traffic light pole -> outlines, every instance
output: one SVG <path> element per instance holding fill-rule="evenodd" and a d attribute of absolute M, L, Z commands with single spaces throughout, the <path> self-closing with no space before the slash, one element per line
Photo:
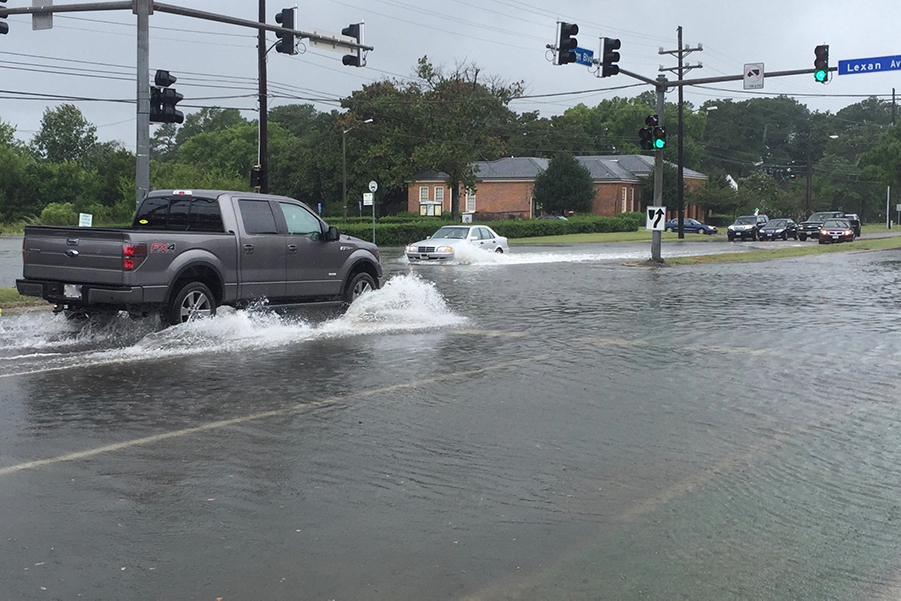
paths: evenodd
<path fill-rule="evenodd" d="M 655 150 L 654 204 L 657 207 L 663 206 L 663 170 L 664 164 L 663 149 Z M 657 91 L 657 107 L 658 123 L 660 127 L 665 127 L 665 118 L 664 114 L 665 102 L 666 80 L 665 76 L 660 75 L 655 83 Z M 663 263 L 661 252 L 661 247 L 662 233 L 658 230 L 652 230 L 651 261 L 658 263 Z"/>
<path fill-rule="evenodd" d="M 134 11 L 137 17 L 137 56 L 136 65 L 137 101 L 136 124 L 136 207 L 150 191 L 150 111 L 149 50 L 149 16 L 152 12 L 152 0 L 135 0 Z"/>
<path fill-rule="evenodd" d="M 261 193 L 268 194 L 268 127 L 267 54 L 265 30 L 261 29 L 258 32 L 258 67 L 259 89 L 259 130 L 258 163 L 260 167 L 259 184 Z M 259 0 L 259 23 L 266 23 L 266 0 Z"/>

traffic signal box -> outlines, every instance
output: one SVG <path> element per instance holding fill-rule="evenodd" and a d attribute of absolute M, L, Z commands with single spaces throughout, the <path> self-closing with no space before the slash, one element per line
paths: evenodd
<path fill-rule="evenodd" d="M 620 60 L 620 53 L 616 51 L 621 48 L 621 43 L 619 39 L 603 38 L 603 47 L 601 67 L 601 77 L 607 77 L 615 75 L 619 73 L 619 67 L 616 63 Z"/>
<path fill-rule="evenodd" d="M 646 127 L 639 130 L 639 142 L 642 150 L 663 150 L 666 146 L 666 133 L 665 128 L 659 125 L 658 115 L 650 115 L 645 119 Z"/>
<path fill-rule="evenodd" d="M 361 48 L 356 48 L 353 53 L 342 56 L 342 63 L 347 66 L 361 67 L 365 65 L 365 61 L 363 57 L 363 52 Z M 359 44 L 363 44 L 363 23 L 356 23 L 342 29 L 342 35 L 352 38 Z"/>
<path fill-rule="evenodd" d="M 557 65 L 562 65 L 576 62 L 576 53 L 573 51 L 577 48 L 578 42 L 574 36 L 578 34 L 579 28 L 577 24 L 559 22 L 557 51 Z"/>
<path fill-rule="evenodd" d="M 5 34 L 7 34 L 9 30 L 9 27 L 7 23 L 3 21 L 0 21 L 0 35 Z M 0 16 L 0 19 L 6 19 L 6 15 L 2 15 L 4 16 Z M 6 3 L 7 0 L 0 0 L 0 3 Z"/>
<path fill-rule="evenodd" d="M 295 45 L 295 38 L 294 33 L 276 32 L 276 35 L 279 39 L 275 46 L 275 50 L 279 53 L 292 55 L 296 54 Z M 283 28 L 295 30 L 295 16 L 293 8 L 285 8 L 275 15 L 275 21 Z"/>
<path fill-rule="evenodd" d="M 815 81 L 822 83 L 828 83 L 829 61 L 829 45 L 818 45 L 814 51 L 815 55 L 814 66 L 815 69 L 814 76 Z"/>
<path fill-rule="evenodd" d="M 150 121 L 161 123 L 184 123 L 184 114 L 176 108 L 177 103 L 183 99 L 183 95 L 179 93 L 173 88 L 169 87 L 178 80 L 166 70 L 158 70 L 155 75 L 154 84 L 151 88 L 150 107 Z"/>

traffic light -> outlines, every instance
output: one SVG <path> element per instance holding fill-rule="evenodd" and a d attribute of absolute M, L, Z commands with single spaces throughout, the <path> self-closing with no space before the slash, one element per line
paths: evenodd
<path fill-rule="evenodd" d="M 815 47 L 815 59 L 814 64 L 815 70 L 814 75 L 815 81 L 822 83 L 826 83 L 828 78 L 829 64 L 829 45 L 820 45 Z"/>
<path fill-rule="evenodd" d="M 296 54 L 295 45 L 295 37 L 293 33 L 276 32 L 276 35 L 279 39 L 275 46 L 275 50 L 278 52 L 292 55 Z M 295 28 L 295 17 L 293 8 L 285 8 L 275 15 L 275 21 L 284 28 L 294 30 Z"/>
<path fill-rule="evenodd" d="M 653 143 L 653 148 L 656 150 L 661 150 L 665 149 L 666 145 L 666 132 L 664 127 L 656 126 L 651 128 Z"/>
<path fill-rule="evenodd" d="M 558 22 L 558 42 L 557 47 L 558 49 L 556 65 L 562 65 L 576 62 L 576 55 L 574 51 L 578 45 L 578 41 L 574 36 L 578 34 L 579 28 L 577 24 Z"/>
<path fill-rule="evenodd" d="M 620 60 L 620 54 L 616 51 L 621 47 L 621 43 L 619 39 L 603 38 L 603 46 L 601 72 L 601 77 L 606 77 L 615 75 L 619 73 L 619 67 L 616 63 Z"/>
<path fill-rule="evenodd" d="M 176 104 L 183 99 L 183 95 L 179 93 L 173 88 L 168 87 L 176 82 L 177 78 L 165 70 L 157 70 L 154 79 L 154 85 L 151 89 L 150 106 L 150 121 L 164 123 L 184 123 L 184 114 L 176 109 Z"/>
<path fill-rule="evenodd" d="M 258 164 L 252 167 L 250 173 L 250 187 L 256 189 L 260 189 L 262 185 L 262 166 Z"/>
<path fill-rule="evenodd" d="M 640 146 L 642 150 L 653 150 L 652 132 L 650 128 L 645 127 L 639 130 L 639 138 Z"/>
<path fill-rule="evenodd" d="M 6 22 L 0 21 L 0 34 L 7 34 L 9 30 L 9 26 Z M 4 15 L 0 15 L 0 19 L 5 19 L 7 18 L 5 14 Z M 7 0 L 0 0 L 0 3 L 6 3 Z"/>
<path fill-rule="evenodd" d="M 353 66 L 360 67 L 365 66 L 365 61 L 363 57 L 363 52 L 361 48 L 357 48 L 350 54 L 344 55 L 342 59 L 342 63 L 347 66 Z M 355 39 L 357 44 L 363 44 L 363 23 L 352 24 L 342 29 L 342 35 Z"/>

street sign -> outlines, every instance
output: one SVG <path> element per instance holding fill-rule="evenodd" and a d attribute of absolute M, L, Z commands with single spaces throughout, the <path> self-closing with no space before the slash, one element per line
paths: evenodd
<path fill-rule="evenodd" d="M 745 64 L 744 67 L 743 89 L 747 90 L 762 89 L 764 88 L 764 63 L 753 63 L 749 64 Z"/>
<path fill-rule="evenodd" d="M 657 231 L 664 231 L 665 225 L 666 207 L 653 207 L 649 206 L 646 210 L 646 230 Z"/>
<path fill-rule="evenodd" d="M 592 66 L 593 62 L 593 50 L 577 47 L 573 51 L 576 57 L 576 63 L 581 65 Z"/>
<path fill-rule="evenodd" d="M 93 214 L 79 213 L 79 227 L 92 227 L 92 220 Z"/>
<path fill-rule="evenodd" d="M 373 193 L 377 191 L 378 187 L 378 185 L 376 181 L 370 181 L 369 184 L 369 191 Z"/>
<path fill-rule="evenodd" d="M 373 204 L 374 194 L 372 193 L 364 193 L 363 196 L 363 205 L 366 206 L 370 206 Z"/>
<path fill-rule="evenodd" d="M 901 55 L 890 56 L 844 60 L 839 60 L 838 75 L 852 74 L 894 70 L 901 70 Z"/>

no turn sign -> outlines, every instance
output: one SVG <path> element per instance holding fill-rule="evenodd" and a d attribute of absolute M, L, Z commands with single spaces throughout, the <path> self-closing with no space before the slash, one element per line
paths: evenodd
<path fill-rule="evenodd" d="M 764 63 L 753 63 L 744 65 L 743 89 L 747 90 L 762 89 L 764 88 Z"/>

